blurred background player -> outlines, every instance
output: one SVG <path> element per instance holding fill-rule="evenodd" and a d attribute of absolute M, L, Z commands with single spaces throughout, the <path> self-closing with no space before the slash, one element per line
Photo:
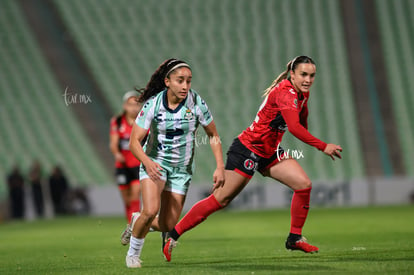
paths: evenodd
<path fill-rule="evenodd" d="M 69 189 L 69 185 L 66 177 L 63 172 L 61 167 L 57 164 L 53 169 L 49 177 L 49 190 L 54 212 L 55 215 L 59 215 L 66 214 L 65 204 L 65 200 L 68 194 Z"/>
<path fill-rule="evenodd" d="M 168 235 L 168 239 L 164 247 L 163 251 L 167 261 L 171 261 L 171 252 L 180 236 L 203 221 L 211 214 L 228 205 L 242 190 L 257 170 L 264 176 L 273 178 L 291 188 L 294 192 L 291 203 L 291 225 L 290 232 L 285 245 L 287 249 L 303 251 L 307 253 L 317 252 L 318 248 L 307 243 L 306 239 L 302 237 L 302 230 L 308 214 L 312 184 L 307 175 L 296 160 L 285 155 L 280 143 L 286 130 L 290 131 L 293 136 L 330 156 L 333 160 L 337 157 L 341 158 L 340 152 L 343 148 L 334 144 L 327 144 L 313 136 L 307 130 L 308 126 L 307 122 L 308 112 L 307 103 L 309 96 L 309 90 L 314 81 L 316 73 L 316 66 L 312 59 L 306 56 L 299 56 L 287 64 L 287 69 L 277 77 L 270 87 L 265 90 L 265 98 L 259 110 L 253 123 L 236 138 L 228 149 L 224 184 L 215 184 L 213 195 L 195 204 Z M 289 73 L 290 77 L 286 79 Z"/>
<path fill-rule="evenodd" d="M 116 170 L 115 173 L 118 186 L 124 203 L 126 218 L 128 223 L 131 221 L 132 213 L 140 211 L 140 193 L 139 170 L 140 162 L 134 156 L 129 149 L 129 143 L 132 127 L 142 105 L 138 101 L 139 93 L 136 91 L 129 91 L 123 95 L 123 112 L 119 115 L 111 119 L 110 124 L 110 149 L 114 157 Z"/>
<path fill-rule="evenodd" d="M 189 65 L 183 61 L 175 59 L 168 59 L 161 64 L 152 76 L 140 98 L 140 102 L 145 102 L 131 133 L 130 148 L 133 154 L 141 161 L 140 172 L 140 177 L 142 189 L 143 211 L 132 223 L 133 227 L 130 245 L 126 258 L 126 267 L 135 268 L 141 267 L 140 255 L 144 243 L 144 239 L 151 226 L 158 231 L 167 232 L 172 229 L 180 217 L 189 185 L 192 177 L 194 162 L 195 136 L 198 125 L 201 124 L 210 139 L 210 143 L 216 162 L 217 167 L 213 175 L 213 181 L 221 185 L 224 180 L 224 165 L 221 145 L 213 118 L 206 103 L 195 91 L 191 89 L 192 73 Z M 150 128 L 150 132 L 144 153 L 141 143 Z"/>
<path fill-rule="evenodd" d="M 7 177 L 7 182 L 9 195 L 10 207 L 10 215 L 12 219 L 23 219 L 24 217 L 25 208 L 24 193 L 25 195 L 24 188 L 24 178 L 18 165 L 16 164 L 13 169 Z"/>
<path fill-rule="evenodd" d="M 42 171 L 42 167 L 39 161 L 40 160 L 34 160 L 31 166 L 28 177 L 29 179 L 29 183 L 31 187 L 32 196 L 35 209 L 35 210 L 37 217 L 43 217 L 44 215 L 44 199 L 43 192 Z"/>

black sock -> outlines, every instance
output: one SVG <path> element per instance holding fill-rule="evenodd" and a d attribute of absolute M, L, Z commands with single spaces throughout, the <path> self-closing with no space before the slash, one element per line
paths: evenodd
<path fill-rule="evenodd" d="M 176 228 L 173 229 L 168 233 L 169 237 L 173 238 L 176 242 L 180 236 L 176 230 L 174 229 Z"/>
<path fill-rule="evenodd" d="M 302 236 L 300 234 L 296 234 L 290 233 L 288 237 L 288 241 L 294 243 L 299 240 L 300 240 Z"/>

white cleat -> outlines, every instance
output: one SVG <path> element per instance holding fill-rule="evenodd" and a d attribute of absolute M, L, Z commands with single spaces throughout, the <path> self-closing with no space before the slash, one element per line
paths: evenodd
<path fill-rule="evenodd" d="M 125 245 L 129 244 L 132 232 L 132 230 L 136 221 L 140 215 L 142 213 L 138 212 L 134 212 L 132 215 L 131 222 L 129 225 L 128 223 L 125 229 L 121 235 L 121 244 L 125 246 Z"/>
<path fill-rule="evenodd" d="M 141 264 L 142 262 L 139 258 L 139 256 L 128 256 L 127 254 L 126 259 L 126 266 L 129 268 L 141 268 Z"/>

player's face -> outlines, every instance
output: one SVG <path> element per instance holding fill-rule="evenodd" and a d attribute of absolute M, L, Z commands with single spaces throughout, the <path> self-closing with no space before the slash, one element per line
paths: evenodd
<path fill-rule="evenodd" d="M 291 71 L 291 79 L 292 83 L 297 91 L 300 92 L 308 92 L 314 81 L 316 73 L 316 67 L 314 64 L 306 63 L 301 63 L 296 66 L 295 71 Z"/>
<path fill-rule="evenodd" d="M 137 97 L 130 97 L 124 104 L 124 109 L 126 112 L 128 116 L 135 117 L 137 116 L 141 108 L 141 104 L 137 102 Z"/>
<path fill-rule="evenodd" d="M 172 93 L 174 96 L 181 100 L 185 99 L 191 87 L 192 75 L 192 73 L 190 69 L 186 67 L 181 67 L 183 68 L 179 68 L 171 73 L 168 78 L 165 79 L 165 83 L 168 88 Z"/>

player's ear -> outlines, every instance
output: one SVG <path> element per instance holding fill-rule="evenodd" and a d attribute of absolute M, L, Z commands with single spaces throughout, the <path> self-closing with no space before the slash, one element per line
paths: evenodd
<path fill-rule="evenodd" d="M 168 89 L 170 84 L 170 79 L 166 77 L 164 80 L 165 85 Z"/>
<path fill-rule="evenodd" d="M 289 70 L 289 74 L 291 79 L 294 80 L 295 78 L 294 71 L 293 70 Z"/>

